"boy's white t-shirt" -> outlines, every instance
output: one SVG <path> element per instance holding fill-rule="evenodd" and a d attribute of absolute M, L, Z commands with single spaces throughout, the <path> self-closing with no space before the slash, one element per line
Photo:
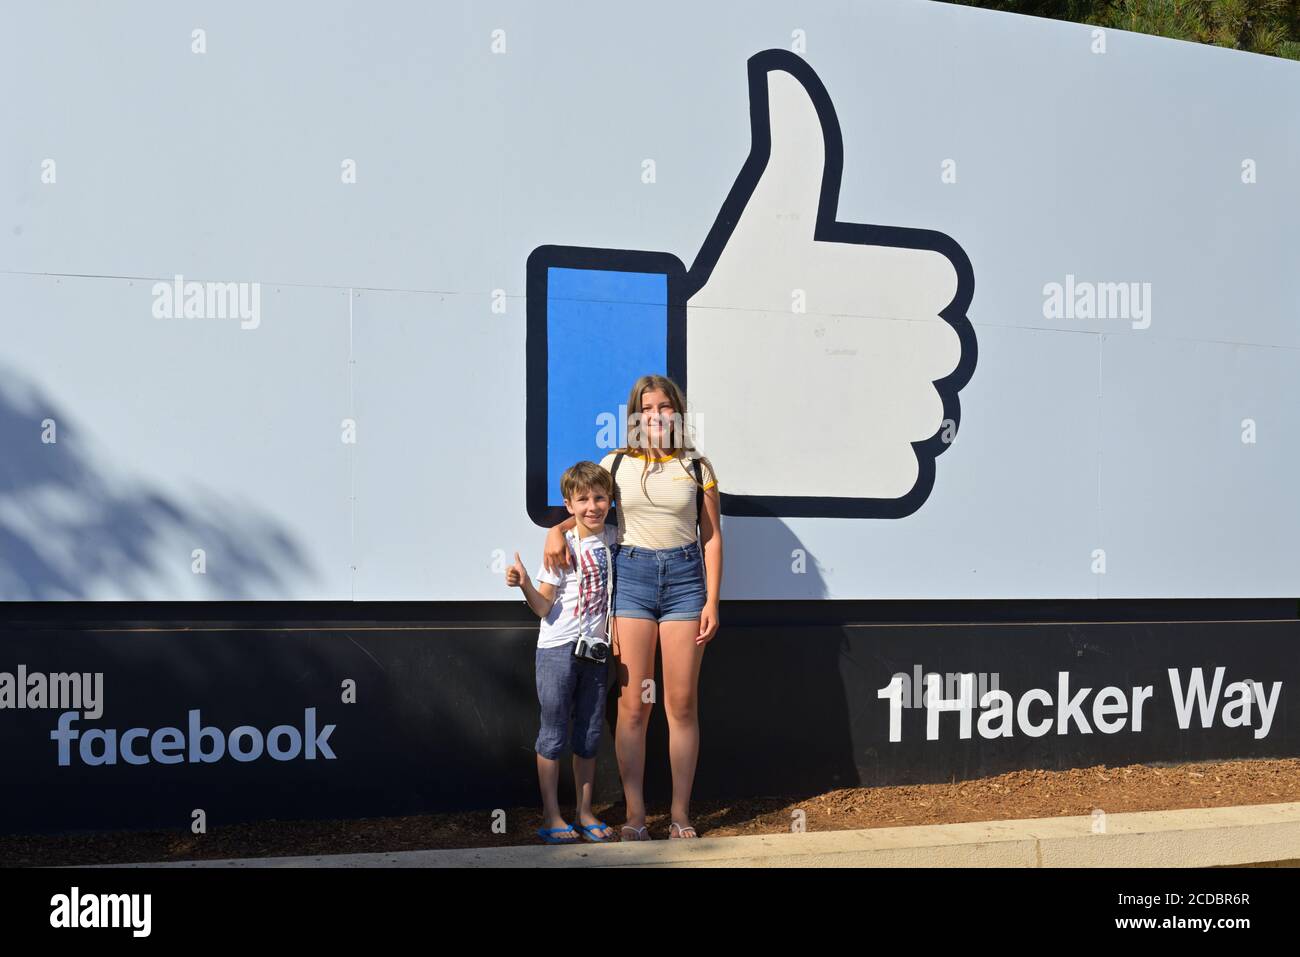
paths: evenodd
<path fill-rule="evenodd" d="M 556 599 L 549 613 L 541 621 L 537 646 L 541 648 L 556 647 L 575 641 L 580 633 L 578 610 L 580 596 L 585 629 L 588 634 L 605 636 L 608 608 L 613 586 L 613 561 L 609 547 L 617 540 L 617 530 L 606 525 L 600 532 L 577 539 L 575 528 L 565 532 L 574 568 L 560 568 L 552 572 L 540 567 L 534 583 L 549 583 L 556 586 Z M 578 542 L 582 544 L 580 551 L 574 551 Z"/>

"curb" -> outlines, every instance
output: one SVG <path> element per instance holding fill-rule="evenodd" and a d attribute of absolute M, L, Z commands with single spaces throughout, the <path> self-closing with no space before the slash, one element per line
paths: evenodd
<path fill-rule="evenodd" d="M 107 867 L 346 867 L 890 867 L 1201 867 L 1266 863 L 1300 858 L 1300 802 L 1215 808 L 1107 814 L 1101 822 L 1105 832 L 1093 834 L 1093 817 L 1067 817 L 682 840 L 616 843 L 604 848 L 588 845 L 570 847 L 538 846 L 420 851 L 111 865 Z"/>

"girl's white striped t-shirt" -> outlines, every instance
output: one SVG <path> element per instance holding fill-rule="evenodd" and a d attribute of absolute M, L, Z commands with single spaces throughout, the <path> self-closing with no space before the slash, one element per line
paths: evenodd
<path fill-rule="evenodd" d="M 698 453 L 686 452 L 682 458 L 667 456 L 646 458 L 644 452 L 625 453 L 615 477 L 617 543 L 654 549 L 678 547 L 697 540 L 697 485 L 695 481 L 693 459 Z M 710 464 L 701 460 L 701 472 L 705 490 L 717 484 Z M 617 452 L 609 452 L 598 464 L 610 470 Z M 645 472 L 644 490 L 642 484 L 643 468 Z"/>

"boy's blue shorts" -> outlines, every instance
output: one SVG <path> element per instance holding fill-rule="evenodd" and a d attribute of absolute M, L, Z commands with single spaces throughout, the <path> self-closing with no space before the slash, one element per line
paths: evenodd
<path fill-rule="evenodd" d="M 699 619 L 708 598 L 701 549 L 697 541 L 682 546 L 660 550 L 617 544 L 612 547 L 615 562 L 614 615 L 618 617 L 640 618 L 658 622 Z"/>
<path fill-rule="evenodd" d="M 574 644 L 570 642 L 560 646 L 536 649 L 536 684 L 540 708 L 541 722 L 535 749 L 538 754 L 549 759 L 557 759 L 564 753 L 567 738 L 575 755 L 584 758 L 594 758 L 599 747 L 604 717 L 609 667 L 608 662 L 598 663 L 573 657 Z M 572 725 L 571 740 L 569 733 L 570 721 Z"/>

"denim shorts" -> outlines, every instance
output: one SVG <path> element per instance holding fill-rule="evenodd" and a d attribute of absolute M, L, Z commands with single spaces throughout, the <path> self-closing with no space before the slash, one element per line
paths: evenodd
<path fill-rule="evenodd" d="M 613 603 L 615 616 L 663 621 L 691 620 L 699 618 L 706 603 L 707 595 L 702 554 L 698 541 L 683 546 L 658 550 L 637 546 L 615 544 L 612 548 L 615 564 L 615 584 Z"/>
<path fill-rule="evenodd" d="M 535 747 L 537 754 L 549 759 L 557 759 L 563 754 L 567 739 L 574 754 L 583 758 L 594 758 L 599 747 L 602 732 L 609 670 L 608 662 L 599 663 L 573 657 L 574 644 L 570 642 L 561 646 L 537 649 L 535 659 L 537 692 L 540 705 L 540 728 Z"/>

